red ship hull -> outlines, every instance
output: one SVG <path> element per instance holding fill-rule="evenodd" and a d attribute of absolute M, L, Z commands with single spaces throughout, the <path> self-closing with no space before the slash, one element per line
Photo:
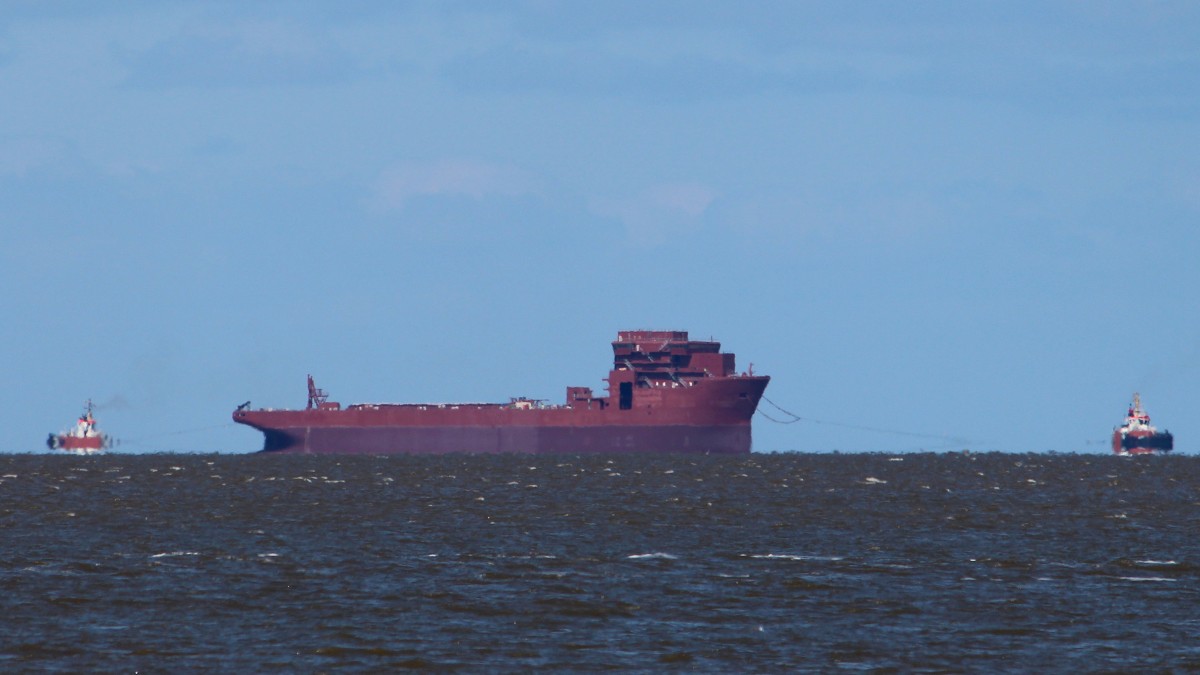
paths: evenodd
<path fill-rule="evenodd" d="M 106 447 L 105 438 L 100 436 L 86 437 L 77 437 L 66 435 L 55 435 L 53 443 L 49 446 L 53 449 L 59 449 L 68 451 L 87 452 L 98 452 Z"/>
<path fill-rule="evenodd" d="M 327 454 L 440 454 L 463 453 L 483 454 L 506 453 L 550 454 L 623 453 L 687 453 L 734 454 L 751 452 L 750 426 L 726 427 L 715 426 L 641 427 L 572 427 L 550 428 L 526 427 L 469 427 L 463 426 L 421 427 L 339 427 L 333 426 L 275 429 L 266 432 L 265 452 Z"/>
<path fill-rule="evenodd" d="M 1144 433 L 1135 432 L 1123 434 L 1119 431 L 1113 433 L 1112 445 L 1114 454 L 1126 455 L 1162 454 L 1173 450 L 1173 436 L 1169 433 L 1162 432 Z"/>
<path fill-rule="evenodd" d="M 325 394 L 310 383 L 309 407 L 304 410 L 250 410 L 247 403 L 233 413 L 234 421 L 263 431 L 266 452 L 372 454 L 519 453 L 749 453 L 751 449 L 751 420 L 770 377 L 733 373 L 733 355 L 719 353 L 719 343 L 688 341 L 686 331 L 633 331 L 621 333 L 614 344 L 615 364 L 609 378 L 610 397 L 596 397 L 585 387 L 568 387 L 566 405 L 549 406 L 523 398 L 504 404 L 362 404 L 345 407 L 325 401 Z"/>

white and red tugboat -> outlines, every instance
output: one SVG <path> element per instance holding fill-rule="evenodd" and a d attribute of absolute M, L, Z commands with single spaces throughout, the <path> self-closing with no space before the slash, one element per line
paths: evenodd
<path fill-rule="evenodd" d="M 50 434 L 47 440 L 47 446 L 54 450 L 61 450 L 75 454 L 92 454 L 97 453 L 112 446 L 112 439 L 98 430 L 93 413 L 93 405 L 90 399 L 86 402 L 84 414 L 79 417 L 75 426 L 59 434 Z"/>
<path fill-rule="evenodd" d="M 1168 452 L 1173 449 L 1173 435 L 1167 431 L 1159 431 L 1151 425 L 1149 415 L 1142 409 L 1139 394 L 1135 393 L 1123 425 L 1114 430 L 1112 441 L 1113 452 L 1119 455 L 1155 454 Z"/>

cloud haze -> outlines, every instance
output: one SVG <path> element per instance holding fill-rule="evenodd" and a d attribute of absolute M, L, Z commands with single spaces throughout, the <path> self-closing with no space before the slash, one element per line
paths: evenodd
<path fill-rule="evenodd" d="M 122 437 L 221 424 L 238 402 L 303 406 L 303 375 L 315 371 L 344 400 L 499 400 L 527 394 L 556 401 L 567 383 L 602 387 L 614 332 L 629 328 L 685 329 L 717 339 L 772 378 L 770 398 L 807 417 L 923 433 L 934 413 L 939 433 L 991 443 L 974 449 L 1077 451 L 1116 423 L 1136 386 L 1180 439 L 1196 436 L 1198 318 L 1188 309 L 1200 272 L 1200 6 L 1188 2 L 836 3 L 675 1 L 387 3 L 16 3 L 0 11 L 0 312 L 0 337 L 17 357 L 6 361 L 1 403 L 15 421 L 0 436 L 0 452 L 35 446 L 86 398 L 137 402 L 105 413 L 105 428 Z M 909 451 L 912 439 L 755 422 L 757 448 Z M 252 451 L 261 439 L 239 427 L 196 438 L 197 449 Z M 1035 433 L 1011 432 L 1032 408 L 1053 413 Z"/>

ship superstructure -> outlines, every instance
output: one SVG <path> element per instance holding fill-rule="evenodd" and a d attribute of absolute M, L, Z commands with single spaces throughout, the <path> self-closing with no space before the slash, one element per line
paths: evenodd
<path fill-rule="evenodd" d="M 1150 418 L 1141 405 L 1140 395 L 1134 392 L 1132 402 L 1129 407 L 1125 421 L 1122 425 L 1114 429 L 1112 440 L 1113 452 L 1120 455 L 1155 454 L 1172 451 L 1173 447 L 1173 435 L 1167 431 L 1158 431 L 1150 422 Z"/>
<path fill-rule="evenodd" d="M 304 410 L 253 409 L 248 402 L 235 409 L 233 420 L 264 432 L 264 451 L 316 453 L 566 453 L 635 452 L 746 453 L 751 450 L 751 419 L 770 377 L 736 372 L 734 354 L 720 352 L 720 342 L 689 339 L 687 331 L 623 330 L 612 344 L 614 359 L 603 396 L 583 386 L 567 386 L 564 404 L 554 405 L 521 396 L 504 403 L 338 404 L 308 377 L 308 403 Z"/>

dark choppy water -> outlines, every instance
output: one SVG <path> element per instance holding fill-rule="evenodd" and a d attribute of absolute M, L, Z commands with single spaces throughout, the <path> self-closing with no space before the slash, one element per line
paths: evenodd
<path fill-rule="evenodd" d="M 747 457 L 327 457 L 206 455 L 0 456 L 0 671 L 141 671 L 306 672 L 355 670 L 739 672 L 832 671 L 1104 671 L 1200 669 L 1200 457 L 1118 458 L 1104 455 L 755 455 Z"/>

